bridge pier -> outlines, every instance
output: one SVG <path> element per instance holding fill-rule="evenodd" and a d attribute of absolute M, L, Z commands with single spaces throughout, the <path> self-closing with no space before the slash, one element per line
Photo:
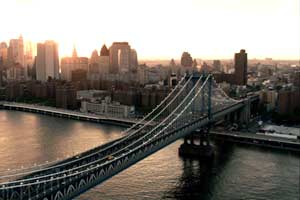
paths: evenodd
<path fill-rule="evenodd" d="M 251 103 L 249 99 L 248 99 L 244 101 L 245 106 L 241 109 L 237 111 L 239 116 L 238 119 L 239 126 L 248 126 L 249 123 L 251 118 Z"/>
<path fill-rule="evenodd" d="M 180 146 L 179 151 L 179 155 L 183 157 L 187 157 L 204 158 L 209 158 L 213 156 L 214 155 L 214 151 L 213 147 L 210 143 L 209 138 L 209 128 L 205 129 L 197 130 L 188 136 L 187 135 L 184 139 L 184 143 Z"/>

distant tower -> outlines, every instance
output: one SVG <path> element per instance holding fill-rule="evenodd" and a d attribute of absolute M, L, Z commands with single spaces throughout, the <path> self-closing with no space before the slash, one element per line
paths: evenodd
<path fill-rule="evenodd" d="M 5 62 L 6 62 L 8 54 L 8 48 L 6 43 L 5 42 L 1 42 L 3 43 L 0 43 L 0 58 L 2 58 L 2 61 Z"/>
<path fill-rule="evenodd" d="M 136 71 L 138 64 L 138 62 L 137 53 L 135 49 L 131 49 L 131 56 L 130 65 L 131 63 L 130 67 L 130 71 Z"/>
<path fill-rule="evenodd" d="M 193 67 L 196 68 L 197 68 L 198 64 L 195 58 L 193 61 Z"/>
<path fill-rule="evenodd" d="M 211 71 L 211 69 L 209 65 L 205 62 L 204 62 L 201 67 L 201 72 L 203 72 L 207 73 Z"/>
<path fill-rule="evenodd" d="M 75 47 L 74 47 L 72 55 L 72 57 L 63 57 L 61 60 L 61 74 L 60 78 L 63 80 L 69 81 L 74 80 L 78 80 L 81 79 L 77 77 L 83 77 L 83 79 L 86 79 L 86 74 L 88 70 L 89 60 L 87 57 L 78 57 Z"/>
<path fill-rule="evenodd" d="M 176 66 L 176 64 L 173 58 L 172 58 L 170 62 L 170 65 L 172 68 Z"/>
<path fill-rule="evenodd" d="M 15 63 L 19 63 L 22 66 L 24 66 L 25 62 L 24 61 L 24 50 L 23 37 L 21 36 L 17 39 L 11 39 L 9 43 L 8 54 L 8 60 Z"/>
<path fill-rule="evenodd" d="M 213 63 L 213 69 L 216 71 L 221 71 L 221 61 L 219 60 L 214 60 Z"/>
<path fill-rule="evenodd" d="M 99 75 L 95 77 L 99 77 L 105 75 L 103 74 L 108 74 L 109 70 L 110 60 L 110 52 L 107 48 L 105 44 L 104 44 L 101 49 L 100 52 L 100 56 L 98 62 L 99 66 L 99 70 L 98 71 Z"/>
<path fill-rule="evenodd" d="M 2 78 L 3 74 L 3 57 L 0 56 L 0 87 L 2 87 L 2 80 L 3 76 Z"/>
<path fill-rule="evenodd" d="M 36 67 L 36 76 L 37 80 L 42 81 L 44 82 L 48 80 L 49 77 L 53 79 L 59 79 L 59 65 L 58 48 L 58 44 L 53 41 L 47 41 L 44 43 L 38 43 L 37 46 Z"/>
<path fill-rule="evenodd" d="M 239 53 L 235 53 L 234 61 L 235 71 L 235 81 L 237 85 L 247 85 L 247 54 L 245 50 L 243 49 L 239 51 L 241 52 Z"/>
<path fill-rule="evenodd" d="M 110 67 L 109 72 L 111 73 L 128 72 L 131 65 L 131 48 L 128 42 L 114 42 L 111 46 L 109 50 L 110 62 Z"/>
<path fill-rule="evenodd" d="M 75 44 L 73 47 L 72 57 L 75 57 L 73 58 L 78 57 L 76 47 L 75 49 Z"/>
<path fill-rule="evenodd" d="M 95 49 L 92 53 L 90 60 L 90 63 L 97 63 L 98 61 L 98 57 L 99 57 L 97 49 L 96 51 Z"/>
<path fill-rule="evenodd" d="M 191 56 L 188 52 L 183 52 L 183 53 L 181 57 L 181 65 L 185 67 L 192 67 L 193 64 L 193 60 Z"/>
<path fill-rule="evenodd" d="M 109 51 L 106 46 L 105 44 L 104 44 L 101 49 L 100 52 L 100 56 L 109 56 Z"/>

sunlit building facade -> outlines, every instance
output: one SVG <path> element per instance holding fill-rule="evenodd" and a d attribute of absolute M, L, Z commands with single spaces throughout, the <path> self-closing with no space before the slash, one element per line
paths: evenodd
<path fill-rule="evenodd" d="M 57 79 L 59 79 L 59 65 L 58 48 L 58 44 L 53 41 L 47 41 L 44 43 L 38 43 L 37 46 L 36 67 L 36 76 L 37 80 L 44 82 L 48 80 L 48 78 Z"/>
<path fill-rule="evenodd" d="M 110 48 L 109 50 L 110 54 L 109 53 L 110 59 L 110 67 L 109 71 L 110 73 L 129 72 L 129 71 L 131 64 L 131 48 L 128 42 L 114 42 Z"/>
<path fill-rule="evenodd" d="M 71 81 L 72 79 L 72 72 L 76 70 L 83 70 L 87 72 L 88 68 L 89 62 L 87 57 L 78 57 L 75 49 L 74 49 L 72 57 L 66 57 L 62 58 L 61 63 L 61 78 L 62 80 Z"/>

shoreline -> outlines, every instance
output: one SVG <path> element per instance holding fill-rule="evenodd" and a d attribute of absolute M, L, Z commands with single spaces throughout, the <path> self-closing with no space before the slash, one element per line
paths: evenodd
<path fill-rule="evenodd" d="M 123 127 L 129 127 L 139 121 L 138 120 L 121 118 L 117 118 L 113 117 L 97 115 L 68 110 L 67 109 L 63 109 L 52 107 L 41 106 L 30 104 L 26 104 L 11 102 L 0 102 L 0 109 L 5 110 L 9 110 L 27 112 L 50 116 L 54 117 L 63 118 L 82 121 L 97 123 L 102 124 L 113 125 Z"/>

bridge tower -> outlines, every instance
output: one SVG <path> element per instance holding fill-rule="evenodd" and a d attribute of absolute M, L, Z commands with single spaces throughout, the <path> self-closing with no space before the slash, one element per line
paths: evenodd
<path fill-rule="evenodd" d="M 200 128 L 202 129 L 198 129 L 190 134 L 188 136 L 184 137 L 184 143 L 180 146 L 179 150 L 179 154 L 180 156 L 191 157 L 206 158 L 211 157 L 214 155 L 214 151 L 212 145 L 210 144 L 209 137 L 209 132 L 211 124 L 209 124 L 205 127 Z M 205 74 L 203 73 L 202 75 L 199 72 L 193 73 L 193 84 L 195 84 L 200 77 L 203 84 L 208 77 L 208 83 L 207 81 L 208 86 L 207 90 L 203 90 L 202 89 L 200 98 L 201 98 L 200 104 L 198 106 L 195 102 L 192 106 L 192 112 L 196 112 L 200 108 L 201 113 L 206 113 L 207 116 L 210 121 L 212 120 L 211 95 L 212 97 L 212 82 L 213 80 L 211 75 L 209 74 Z M 205 95 L 207 95 L 207 98 L 205 98 Z"/>

